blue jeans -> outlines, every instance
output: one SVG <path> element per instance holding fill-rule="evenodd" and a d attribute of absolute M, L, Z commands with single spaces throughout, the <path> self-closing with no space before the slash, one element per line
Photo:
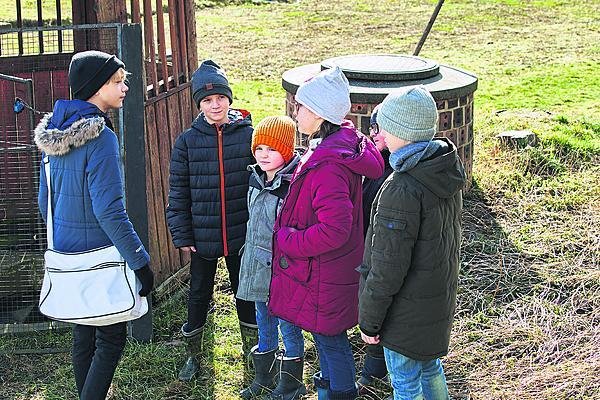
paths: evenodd
<path fill-rule="evenodd" d="M 335 336 L 326 336 L 312 333 L 318 352 L 322 380 L 329 380 L 330 387 L 330 391 L 337 392 L 352 392 L 356 391 L 355 381 L 356 375 L 356 371 L 350 343 L 345 331 Z"/>
<path fill-rule="evenodd" d="M 111 384 L 114 373 L 126 343 L 127 334 L 126 329 L 126 321 L 116 324 L 98 327 L 81 325 L 74 325 L 73 333 L 72 361 L 78 394 L 81 400 L 104 400 Z"/>
<path fill-rule="evenodd" d="M 269 313 L 265 302 L 255 302 L 256 314 L 256 319 L 259 333 L 258 352 L 267 352 L 278 348 L 278 326 L 281 333 L 285 350 L 285 356 L 293 358 L 302 357 L 304 354 L 304 340 L 301 329 L 285 320 L 281 320 Z"/>
<path fill-rule="evenodd" d="M 449 400 L 448 390 L 442 365 L 440 359 L 436 359 L 428 361 L 420 361 L 412 359 L 394 351 L 384 347 L 384 354 L 394 393 L 394 400 Z"/>

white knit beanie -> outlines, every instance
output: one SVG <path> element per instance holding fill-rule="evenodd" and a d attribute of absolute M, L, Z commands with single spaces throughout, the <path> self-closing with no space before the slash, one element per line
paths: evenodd
<path fill-rule="evenodd" d="M 351 107 L 349 82 L 340 68 L 336 67 L 322 71 L 311 79 L 299 86 L 295 96 L 296 101 L 300 103 L 318 116 L 337 125 L 341 125 L 342 121 L 349 112 Z"/>
<path fill-rule="evenodd" d="M 411 142 L 430 141 L 434 136 L 436 132 L 438 117 L 436 104 L 432 96 L 422 85 L 405 88 L 403 91 L 390 93 L 383 101 L 377 113 L 377 122 L 382 129 L 397 137 Z"/>

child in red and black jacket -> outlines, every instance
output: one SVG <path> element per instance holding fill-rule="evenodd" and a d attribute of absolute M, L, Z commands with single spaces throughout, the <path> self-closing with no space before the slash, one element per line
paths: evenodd
<path fill-rule="evenodd" d="M 172 151 L 169 182 L 169 203 L 166 211 L 168 224 L 175 247 L 191 253 L 190 288 L 188 303 L 188 318 L 181 331 L 188 344 L 188 358 L 179 375 L 180 380 L 190 381 L 198 370 L 197 357 L 200 350 L 201 338 L 212 296 L 218 258 L 224 256 L 233 292 L 237 293 L 240 262 L 239 252 L 245 239 L 248 216 L 246 197 L 248 190 L 249 172 L 246 167 L 254 161 L 250 146 L 253 131 L 250 114 L 246 111 L 229 108 L 234 98 L 224 71 L 213 60 L 205 60 L 192 76 L 193 99 L 201 111 L 190 127 L 178 137 Z M 244 355 L 248 354 L 257 341 L 257 329 L 253 302 L 236 299 L 236 306 L 241 331 Z"/>

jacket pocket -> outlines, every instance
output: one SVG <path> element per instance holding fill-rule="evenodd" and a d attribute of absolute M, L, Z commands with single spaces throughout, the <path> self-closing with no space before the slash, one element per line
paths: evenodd
<path fill-rule="evenodd" d="M 382 226 L 388 229 L 398 231 L 404 230 L 406 227 L 406 221 L 401 219 L 391 218 L 389 217 L 379 216 L 378 221 Z"/>
<path fill-rule="evenodd" d="M 292 258 L 286 255 L 282 255 L 276 261 L 283 274 L 289 277 L 295 281 L 302 283 L 306 283 L 310 278 L 314 262 L 315 262 L 313 257 L 307 258 Z"/>
<path fill-rule="evenodd" d="M 260 265 L 265 266 L 271 268 L 272 258 L 272 253 L 270 250 L 257 246 L 256 246 L 254 250 L 254 256 L 257 261 Z"/>
<path fill-rule="evenodd" d="M 387 255 L 389 256 L 396 255 L 403 256 L 399 253 L 400 247 L 400 243 L 405 241 L 410 238 L 410 236 L 407 230 L 407 221 L 403 217 L 398 218 L 386 216 L 378 212 L 375 216 L 373 228 L 373 237 L 371 250 L 373 255 L 378 253 Z"/>
<path fill-rule="evenodd" d="M 270 250 L 260 247 L 255 247 L 253 252 L 254 258 L 254 266 L 253 275 L 251 278 L 253 283 L 251 289 L 254 294 L 261 296 L 266 296 L 268 295 L 272 272 L 272 253 Z"/>

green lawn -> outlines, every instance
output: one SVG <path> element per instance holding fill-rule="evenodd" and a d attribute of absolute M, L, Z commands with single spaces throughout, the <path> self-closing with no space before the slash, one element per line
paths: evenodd
<path fill-rule="evenodd" d="M 446 2 L 420 55 L 476 73 L 480 81 L 475 96 L 475 144 L 474 187 L 465 198 L 463 246 L 458 308 L 449 355 L 444 360 L 452 397 L 463 399 L 600 399 L 600 355 L 600 173 L 600 19 L 600 2 L 584 0 L 456 0 Z M 305 0 L 293 2 L 270 2 L 198 9 L 197 20 L 199 58 L 214 58 L 228 71 L 235 95 L 234 106 L 251 110 L 255 123 L 267 115 L 283 113 L 282 73 L 290 68 L 340 55 L 366 53 L 411 53 L 435 5 L 435 0 L 325 1 Z M 207 338 L 202 377 L 190 385 L 177 382 L 176 376 L 184 355 L 179 328 L 185 317 L 184 296 L 162 300 L 155 311 L 155 342 L 150 345 L 129 344 L 114 381 L 112 399 L 234 399 L 242 386 L 243 368 L 232 296 L 221 278 L 222 290 L 216 294 L 217 309 Z M 0 361 L 0 399 L 74 399 L 74 385 L 67 354 L 61 355 L 4 355 Z M 514 128 L 534 131 L 541 140 L 536 148 L 509 150 L 498 146 L 495 135 Z M 26 338 L 0 337 L 0 348 L 47 346 L 68 346 L 68 333 Z M 304 372 L 307 385 L 315 364 L 315 350 L 307 340 L 309 365 Z M 371 398 L 384 399 L 389 390 L 383 385 Z M 355 339 L 358 359 L 363 349 Z"/>

